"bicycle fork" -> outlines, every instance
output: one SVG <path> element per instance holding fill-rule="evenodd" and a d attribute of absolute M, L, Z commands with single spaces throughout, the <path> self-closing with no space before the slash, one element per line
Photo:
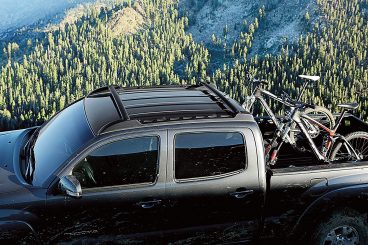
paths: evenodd
<path fill-rule="evenodd" d="M 278 154 L 284 142 L 290 142 L 289 134 L 290 130 L 290 125 L 285 126 L 287 125 L 283 124 L 281 128 L 276 134 L 269 145 L 267 145 L 265 150 L 266 162 L 270 165 L 275 165 L 276 162 L 278 157 Z M 280 138 L 281 142 L 278 142 Z"/>
<path fill-rule="evenodd" d="M 274 148 L 270 156 L 270 158 L 268 162 L 271 165 L 275 165 L 276 162 L 278 158 L 278 153 L 281 148 L 281 146 L 282 146 L 284 142 L 283 141 L 279 143 L 276 148 Z"/>

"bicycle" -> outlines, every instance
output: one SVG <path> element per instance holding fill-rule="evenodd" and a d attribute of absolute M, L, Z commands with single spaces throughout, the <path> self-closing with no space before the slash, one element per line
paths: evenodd
<path fill-rule="evenodd" d="M 265 148 L 266 161 L 268 165 L 274 165 L 277 160 L 278 153 L 284 142 L 294 145 L 296 144 L 289 135 L 297 127 L 297 131 L 306 138 L 313 152 L 316 156 L 318 160 L 329 163 L 333 161 L 342 160 L 362 160 L 368 158 L 368 133 L 364 132 L 355 132 L 350 134 L 345 137 L 336 133 L 347 111 L 358 108 L 358 103 L 344 104 L 337 105 L 343 109 L 335 125 L 333 115 L 326 109 L 322 109 L 328 118 L 331 118 L 330 126 L 325 125 L 324 123 L 315 119 L 308 115 L 307 111 L 315 110 L 316 106 L 301 102 L 300 99 L 308 83 L 305 83 L 297 100 L 293 100 L 286 94 L 281 98 L 261 88 L 260 85 L 268 84 L 264 81 L 252 80 L 257 85 L 251 96 L 247 97 L 245 104 L 243 104 L 244 108 L 250 111 L 256 99 L 260 101 L 276 126 L 277 129 L 271 142 Z M 262 96 L 262 94 L 266 94 L 271 98 L 287 106 L 291 109 L 282 119 L 282 121 L 278 121 L 276 117 Z M 322 145 L 320 151 L 313 140 L 315 129 L 321 130 L 326 133 L 324 136 Z M 316 82 L 320 79 L 316 76 L 307 76 L 301 75 L 300 77 Z M 351 145 L 352 141 L 359 141 L 360 148 L 358 148 L 358 143 Z"/>
<path fill-rule="evenodd" d="M 322 156 L 319 155 L 315 148 L 312 147 L 312 149 L 317 156 L 318 159 L 327 162 L 334 162 L 342 160 L 349 161 L 355 161 L 364 160 L 368 158 L 368 133 L 360 131 L 350 133 L 345 136 L 337 134 L 337 131 L 342 122 L 347 111 L 351 110 L 355 110 L 359 107 L 359 103 L 349 103 L 345 104 L 339 104 L 336 106 L 342 108 L 341 115 L 338 117 L 337 122 L 333 127 L 327 127 L 305 114 L 303 113 L 300 118 L 302 124 L 305 125 L 315 125 L 313 126 L 323 129 L 324 135 L 320 152 Z M 357 97 L 367 90 L 361 83 L 356 93 Z M 308 143 L 311 143 L 310 139 Z"/>
<path fill-rule="evenodd" d="M 281 118 L 282 119 L 278 120 L 275 114 L 269 106 L 263 96 L 263 94 L 274 100 L 288 107 L 294 106 L 286 101 L 288 100 L 292 100 L 288 94 L 284 92 L 282 96 L 278 96 L 264 89 L 263 89 L 262 85 L 266 85 L 269 83 L 264 80 L 259 80 L 254 78 L 248 73 L 248 78 L 251 82 L 251 86 L 254 86 L 251 95 L 246 97 L 245 101 L 243 104 L 243 108 L 247 111 L 251 113 L 254 107 L 254 103 L 258 100 L 278 130 L 281 132 L 284 126 L 283 121 L 285 119 Z M 327 109 L 321 106 L 313 106 L 313 108 L 306 108 L 305 114 L 313 115 L 313 117 L 318 118 L 321 123 L 328 127 L 332 127 L 335 123 L 334 117 L 331 112 Z M 308 80 L 304 84 L 295 102 L 300 101 L 304 92 L 311 81 L 316 82 L 321 78 L 317 76 L 313 76 L 299 75 L 300 78 Z M 295 145 L 300 131 L 296 128 L 296 124 L 292 124 L 292 127 L 290 131 L 290 135 L 286 136 L 286 139 L 290 144 Z M 312 138 L 316 138 L 320 134 L 319 128 L 312 125 L 307 126 L 309 134 Z"/>

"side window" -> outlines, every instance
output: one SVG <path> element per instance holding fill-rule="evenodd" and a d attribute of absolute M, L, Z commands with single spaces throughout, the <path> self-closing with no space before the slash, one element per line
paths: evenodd
<path fill-rule="evenodd" d="M 158 172 L 158 147 L 159 141 L 158 137 L 141 137 L 122 140 L 110 143 L 99 148 L 90 153 L 84 160 L 77 164 L 73 171 L 73 175 L 75 175 L 80 182 L 83 188 L 87 188 L 122 185 L 142 183 L 151 183 L 155 182 Z"/>
<path fill-rule="evenodd" d="M 211 132 L 205 133 L 185 133 L 176 135 L 175 140 L 175 179 L 184 179 L 219 175 L 245 169 L 246 165 L 246 152 L 244 140 L 242 134 L 234 132 Z"/>

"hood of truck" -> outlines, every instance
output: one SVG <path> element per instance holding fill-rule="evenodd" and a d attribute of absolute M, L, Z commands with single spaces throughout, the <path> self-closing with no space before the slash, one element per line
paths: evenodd
<path fill-rule="evenodd" d="M 34 205 L 44 205 L 46 191 L 41 188 L 36 188 L 27 184 L 23 178 L 20 169 L 20 153 L 25 141 L 29 138 L 29 133 L 33 128 L 28 129 L 4 132 L 0 133 L 0 222 L 3 220 L 26 220 L 27 212 L 31 212 Z"/>
<path fill-rule="evenodd" d="M 24 128 L 24 130 L 9 131 L 0 133 L 0 193 L 1 197 L 4 194 L 14 192 L 22 188 L 22 186 L 19 174 L 19 156 L 22 140 L 28 130 Z"/>

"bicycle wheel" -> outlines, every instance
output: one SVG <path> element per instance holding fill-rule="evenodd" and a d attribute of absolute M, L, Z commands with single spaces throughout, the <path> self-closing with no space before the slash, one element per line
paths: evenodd
<path fill-rule="evenodd" d="M 334 127 L 335 123 L 335 121 L 334 117 L 330 111 L 326 108 L 321 106 L 315 106 L 315 108 L 307 108 L 304 112 L 303 114 L 305 114 L 315 119 L 327 127 L 330 128 Z M 294 121 L 291 126 L 289 135 L 291 140 L 290 144 L 295 144 L 299 139 L 303 139 L 304 137 L 301 133 L 300 129 L 298 128 L 296 123 Z M 306 127 L 312 139 L 313 138 L 317 138 L 320 133 L 320 129 L 316 126 L 312 124 L 308 123 L 305 123 L 305 127 Z"/>
<path fill-rule="evenodd" d="M 360 132 L 356 132 L 349 134 L 345 137 L 346 139 L 350 144 L 362 160 L 368 160 L 368 133 L 359 131 Z M 330 156 L 330 160 L 333 161 L 343 160 L 348 161 L 353 160 L 357 160 L 355 156 L 349 153 L 348 149 L 345 143 L 341 142 L 340 142 L 338 143 L 337 143 L 332 152 Z"/>

